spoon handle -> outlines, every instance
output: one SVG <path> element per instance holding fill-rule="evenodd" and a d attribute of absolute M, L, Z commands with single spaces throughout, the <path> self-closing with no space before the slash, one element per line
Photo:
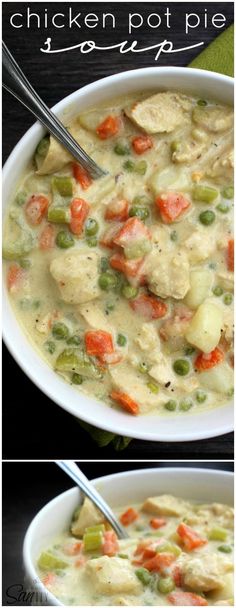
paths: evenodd
<path fill-rule="evenodd" d="M 89 481 L 79 468 L 74 461 L 66 460 L 68 461 L 56 461 L 56 463 L 66 474 L 70 476 L 73 480 L 80 488 L 83 492 L 97 507 L 103 514 L 109 522 L 117 534 L 119 538 L 130 538 L 126 531 L 121 525 L 118 520 L 113 513 L 111 509 L 105 501 L 94 487 Z"/>
<path fill-rule="evenodd" d="M 67 130 L 60 121 L 51 111 L 35 91 L 27 79 L 3 41 L 2 48 L 2 76 L 3 86 L 36 116 L 36 117 L 46 128 L 49 132 L 53 134 L 84 167 L 88 170 L 92 177 L 96 178 L 107 175 L 87 154 Z"/>

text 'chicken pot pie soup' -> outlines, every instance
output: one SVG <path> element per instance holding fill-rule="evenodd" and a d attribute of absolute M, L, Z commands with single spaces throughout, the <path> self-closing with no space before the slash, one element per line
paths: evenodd
<path fill-rule="evenodd" d="M 83 504 L 75 512 L 70 529 L 64 532 L 52 541 L 52 545 L 44 550 L 38 558 L 37 567 L 40 578 L 46 587 L 65 605 L 167 605 L 182 606 L 233 605 L 233 509 L 226 505 L 217 503 L 207 504 L 199 504 L 169 495 L 161 495 L 147 498 L 144 503 L 115 510 L 122 524 L 127 527 L 130 539 L 119 540 L 114 532 L 94 505 L 86 498 Z"/>
<path fill-rule="evenodd" d="M 157 411 L 170 416 L 172 412 L 184 413 L 223 404 L 232 397 L 233 385 L 232 335 L 233 331 L 233 238 L 232 234 L 233 180 L 232 157 L 233 113 L 230 107 L 178 93 L 166 91 L 132 95 L 115 100 L 78 116 L 69 127 L 72 134 L 101 167 L 109 171 L 109 175 L 96 181 L 51 137 L 46 136 L 38 145 L 34 158 L 9 208 L 5 224 L 3 252 L 9 296 L 17 318 L 33 344 L 52 368 L 78 390 L 134 415 Z"/>

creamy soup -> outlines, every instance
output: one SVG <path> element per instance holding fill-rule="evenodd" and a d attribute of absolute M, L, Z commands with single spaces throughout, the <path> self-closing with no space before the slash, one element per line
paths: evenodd
<path fill-rule="evenodd" d="M 233 605 L 233 509 L 226 505 L 217 503 L 207 504 L 199 504 L 169 495 L 162 495 L 147 498 L 143 504 L 129 506 L 115 511 L 131 537 L 126 540 L 118 540 L 116 535 L 93 504 L 87 499 L 75 513 L 70 529 L 53 540 L 50 547 L 46 547 L 39 557 L 37 564 L 39 575 L 45 586 L 63 603 L 69 605 L 173 605 L 182 606 Z"/>
<path fill-rule="evenodd" d="M 173 412 L 181 415 L 222 404 L 232 397 L 233 271 L 232 209 L 233 203 L 232 134 L 233 114 L 230 107 L 174 92 L 151 92 L 118 99 L 79 115 L 68 128 L 72 134 L 101 167 L 109 171 L 109 175 L 95 181 L 52 137 L 46 137 L 39 143 L 35 155 L 8 209 L 5 223 L 3 252 L 9 297 L 19 323 L 39 353 L 58 374 L 75 389 L 104 401 L 111 407 L 121 409 L 133 415 L 157 412 L 170 416 Z"/>

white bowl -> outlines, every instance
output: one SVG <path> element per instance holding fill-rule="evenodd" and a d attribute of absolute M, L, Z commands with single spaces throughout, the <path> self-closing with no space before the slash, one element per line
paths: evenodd
<path fill-rule="evenodd" d="M 188 499 L 205 502 L 222 502 L 233 505 L 234 496 L 233 479 L 233 473 L 209 469 L 173 468 L 165 468 L 161 469 L 151 469 L 130 471 L 98 478 L 92 482 L 111 507 L 124 506 L 133 502 L 141 502 L 149 495 L 168 493 Z M 74 511 L 82 499 L 81 492 L 75 487 L 56 497 L 42 508 L 33 520 L 28 529 L 24 540 L 23 557 L 28 587 L 34 590 L 39 601 L 42 596 L 41 604 L 46 605 L 63 605 L 52 594 L 47 591 L 39 579 L 35 568 L 35 564 L 41 551 L 48 547 L 56 536 L 68 528 Z"/>
<path fill-rule="evenodd" d="M 221 435 L 233 431 L 233 404 L 228 402 L 224 406 L 204 412 L 174 417 L 173 415 L 162 417 L 152 414 L 145 416 L 133 417 L 122 411 L 116 411 L 92 397 L 85 396 L 67 384 L 44 362 L 25 336 L 16 319 L 12 309 L 4 285 L 3 304 L 3 316 L 4 340 L 13 357 L 27 375 L 50 399 L 75 416 L 102 429 L 122 435 L 152 441 L 178 442 L 202 439 Z M 200 98 L 209 97 L 227 104 L 233 104 L 233 79 L 216 73 L 189 68 L 161 67 L 139 69 L 118 74 L 99 80 L 78 90 L 61 101 L 52 109 L 66 124 L 77 114 L 90 106 L 95 106 L 112 97 L 141 90 L 160 89 L 177 89 L 187 93 L 197 93 Z M 3 173 L 3 207 L 5 208 L 12 196 L 27 164 L 32 157 L 36 147 L 45 132 L 37 122 L 26 133 L 13 150 L 5 165 Z"/>

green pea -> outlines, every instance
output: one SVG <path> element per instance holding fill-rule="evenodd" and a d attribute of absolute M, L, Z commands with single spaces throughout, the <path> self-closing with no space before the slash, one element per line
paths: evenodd
<path fill-rule="evenodd" d="M 135 196 L 132 202 L 133 205 L 143 205 L 143 206 L 151 203 L 152 202 L 150 198 L 149 198 L 145 195 L 138 195 L 136 196 Z"/>
<path fill-rule="evenodd" d="M 222 213 L 224 213 L 224 214 L 229 212 L 230 210 L 230 206 L 228 204 L 221 202 L 223 203 L 219 203 L 216 207 L 216 209 Z"/>
<path fill-rule="evenodd" d="M 223 290 L 220 286 L 216 286 L 212 291 L 215 296 L 219 297 L 223 294 Z"/>
<path fill-rule="evenodd" d="M 105 273 L 101 273 L 101 274 L 98 281 L 99 285 L 102 290 L 107 291 L 114 289 L 117 285 L 117 279 L 115 275 L 110 272 L 103 272 Z"/>
<path fill-rule="evenodd" d="M 98 243 L 97 238 L 95 237 L 89 237 L 91 238 L 87 238 L 86 241 L 87 245 L 90 247 L 96 247 Z"/>
<path fill-rule="evenodd" d="M 52 341 L 48 341 L 46 342 L 45 342 L 44 346 L 47 352 L 50 352 L 48 353 L 52 354 L 54 353 L 56 348 L 56 344 Z"/>
<path fill-rule="evenodd" d="M 172 578 L 170 577 L 160 577 L 157 584 L 158 591 L 163 594 L 167 594 L 174 590 L 175 588 L 175 584 Z"/>
<path fill-rule="evenodd" d="M 118 345 L 123 347 L 124 346 L 125 346 L 127 342 L 127 338 L 122 334 L 118 334 L 117 339 L 117 343 Z"/>
<path fill-rule="evenodd" d="M 175 361 L 173 365 L 173 370 L 174 368 L 175 373 L 181 376 L 184 376 L 188 374 L 190 370 L 190 364 L 188 360 L 184 359 L 179 359 Z"/>
<path fill-rule="evenodd" d="M 175 400 L 170 400 L 164 404 L 165 409 L 169 410 L 167 411 L 172 411 L 176 410 L 177 404 Z"/>
<path fill-rule="evenodd" d="M 108 270 L 109 268 L 109 259 L 106 257 L 102 257 L 100 261 L 100 268 L 102 272 L 104 272 Z"/>
<path fill-rule="evenodd" d="M 31 261 L 29 259 L 25 258 L 24 258 L 20 260 L 19 259 L 19 263 L 21 267 L 25 269 L 29 269 L 31 266 Z"/>
<path fill-rule="evenodd" d="M 223 553 L 227 553 L 227 554 L 232 552 L 232 548 L 228 545 L 222 545 L 218 547 L 217 550 Z"/>
<path fill-rule="evenodd" d="M 170 235 L 171 240 L 174 242 L 178 240 L 178 235 L 176 230 L 173 230 Z"/>
<path fill-rule="evenodd" d="M 145 587 L 146 586 L 150 583 L 151 579 L 151 575 L 149 571 L 145 568 L 140 568 L 136 570 L 135 573 L 137 577 L 142 583 Z"/>
<path fill-rule="evenodd" d="M 184 352 L 186 356 L 190 356 L 195 352 L 195 348 L 191 346 L 187 346 L 189 347 L 186 347 Z"/>
<path fill-rule="evenodd" d="M 53 324 L 52 330 L 52 334 L 55 339 L 59 340 L 63 340 L 68 338 L 69 336 L 69 330 L 67 326 L 63 323 L 61 322 L 57 322 Z"/>
<path fill-rule="evenodd" d="M 131 172 L 133 172 L 135 168 L 135 163 L 131 160 L 127 160 L 123 165 L 123 167 L 126 171 Z"/>
<path fill-rule="evenodd" d="M 147 387 L 152 393 L 157 394 L 159 391 L 159 386 L 156 385 L 156 384 L 152 382 L 148 382 L 147 385 Z"/>
<path fill-rule="evenodd" d="M 232 199 L 234 196 L 234 186 L 229 186 L 225 188 L 224 188 L 222 192 L 222 196 L 227 199 Z"/>
<path fill-rule="evenodd" d="M 147 162 L 144 160 L 142 160 L 136 164 L 135 167 L 135 172 L 140 175 L 145 175 L 145 174 L 147 170 Z"/>
<path fill-rule="evenodd" d="M 65 249 L 72 247 L 74 244 L 74 239 L 72 235 L 68 232 L 64 230 L 57 232 L 56 241 L 56 243 L 58 247 Z"/>
<path fill-rule="evenodd" d="M 81 340 L 80 336 L 76 335 L 71 336 L 67 341 L 67 344 L 70 345 L 79 346 L 81 344 Z"/>
<path fill-rule="evenodd" d="M 138 288 L 130 285 L 124 285 L 121 291 L 123 296 L 127 299 L 131 299 L 135 298 L 138 294 Z"/>
<path fill-rule="evenodd" d="M 96 219 L 92 218 L 88 218 L 85 225 L 85 232 L 86 236 L 93 236 L 97 233 L 99 229 L 99 225 Z"/>
<path fill-rule="evenodd" d="M 15 203 L 20 206 L 24 205 L 25 201 L 26 203 L 27 196 L 26 192 L 22 191 L 18 193 L 17 194 L 15 199 Z"/>
<path fill-rule="evenodd" d="M 199 215 L 199 219 L 202 224 L 206 226 L 210 225 L 215 221 L 215 217 L 216 217 L 214 212 L 210 210 L 206 210 Z"/>
<path fill-rule="evenodd" d="M 198 390 L 196 393 L 196 399 L 198 403 L 202 403 L 206 401 L 207 396 L 205 392 L 201 390 Z"/>
<path fill-rule="evenodd" d="M 130 150 L 129 146 L 127 143 L 127 142 L 121 140 L 117 142 L 114 147 L 114 151 L 117 155 L 122 156 L 129 154 Z"/>
<path fill-rule="evenodd" d="M 115 307 L 116 306 L 112 303 L 107 303 L 106 308 L 107 311 L 113 311 Z"/>
<path fill-rule="evenodd" d="M 143 374 L 147 373 L 149 371 L 150 367 L 151 366 L 148 366 L 145 362 L 141 362 L 143 363 L 140 363 L 138 367 L 138 371 Z"/>
<path fill-rule="evenodd" d="M 185 399 L 181 400 L 179 404 L 179 409 L 182 411 L 188 411 L 193 405 L 193 404 L 191 400 L 192 399 Z"/>
<path fill-rule="evenodd" d="M 233 297 L 231 293 L 226 293 L 223 298 L 223 299 L 225 305 L 230 305 L 232 303 L 233 299 Z"/>
<path fill-rule="evenodd" d="M 83 377 L 79 374 L 74 372 L 71 379 L 73 384 L 80 385 L 83 383 Z"/>
<path fill-rule="evenodd" d="M 150 214 L 149 210 L 147 207 L 139 206 L 132 206 L 129 211 L 129 216 L 131 217 L 135 216 L 142 220 L 144 220 L 148 218 Z"/>
<path fill-rule="evenodd" d="M 36 149 L 36 152 L 39 156 L 44 157 L 46 156 L 50 143 L 50 139 L 49 135 L 47 136 L 45 136 L 39 143 Z"/>
<path fill-rule="evenodd" d="M 205 106 L 207 105 L 207 101 L 203 99 L 199 99 L 197 102 L 197 105 L 200 106 Z"/>

